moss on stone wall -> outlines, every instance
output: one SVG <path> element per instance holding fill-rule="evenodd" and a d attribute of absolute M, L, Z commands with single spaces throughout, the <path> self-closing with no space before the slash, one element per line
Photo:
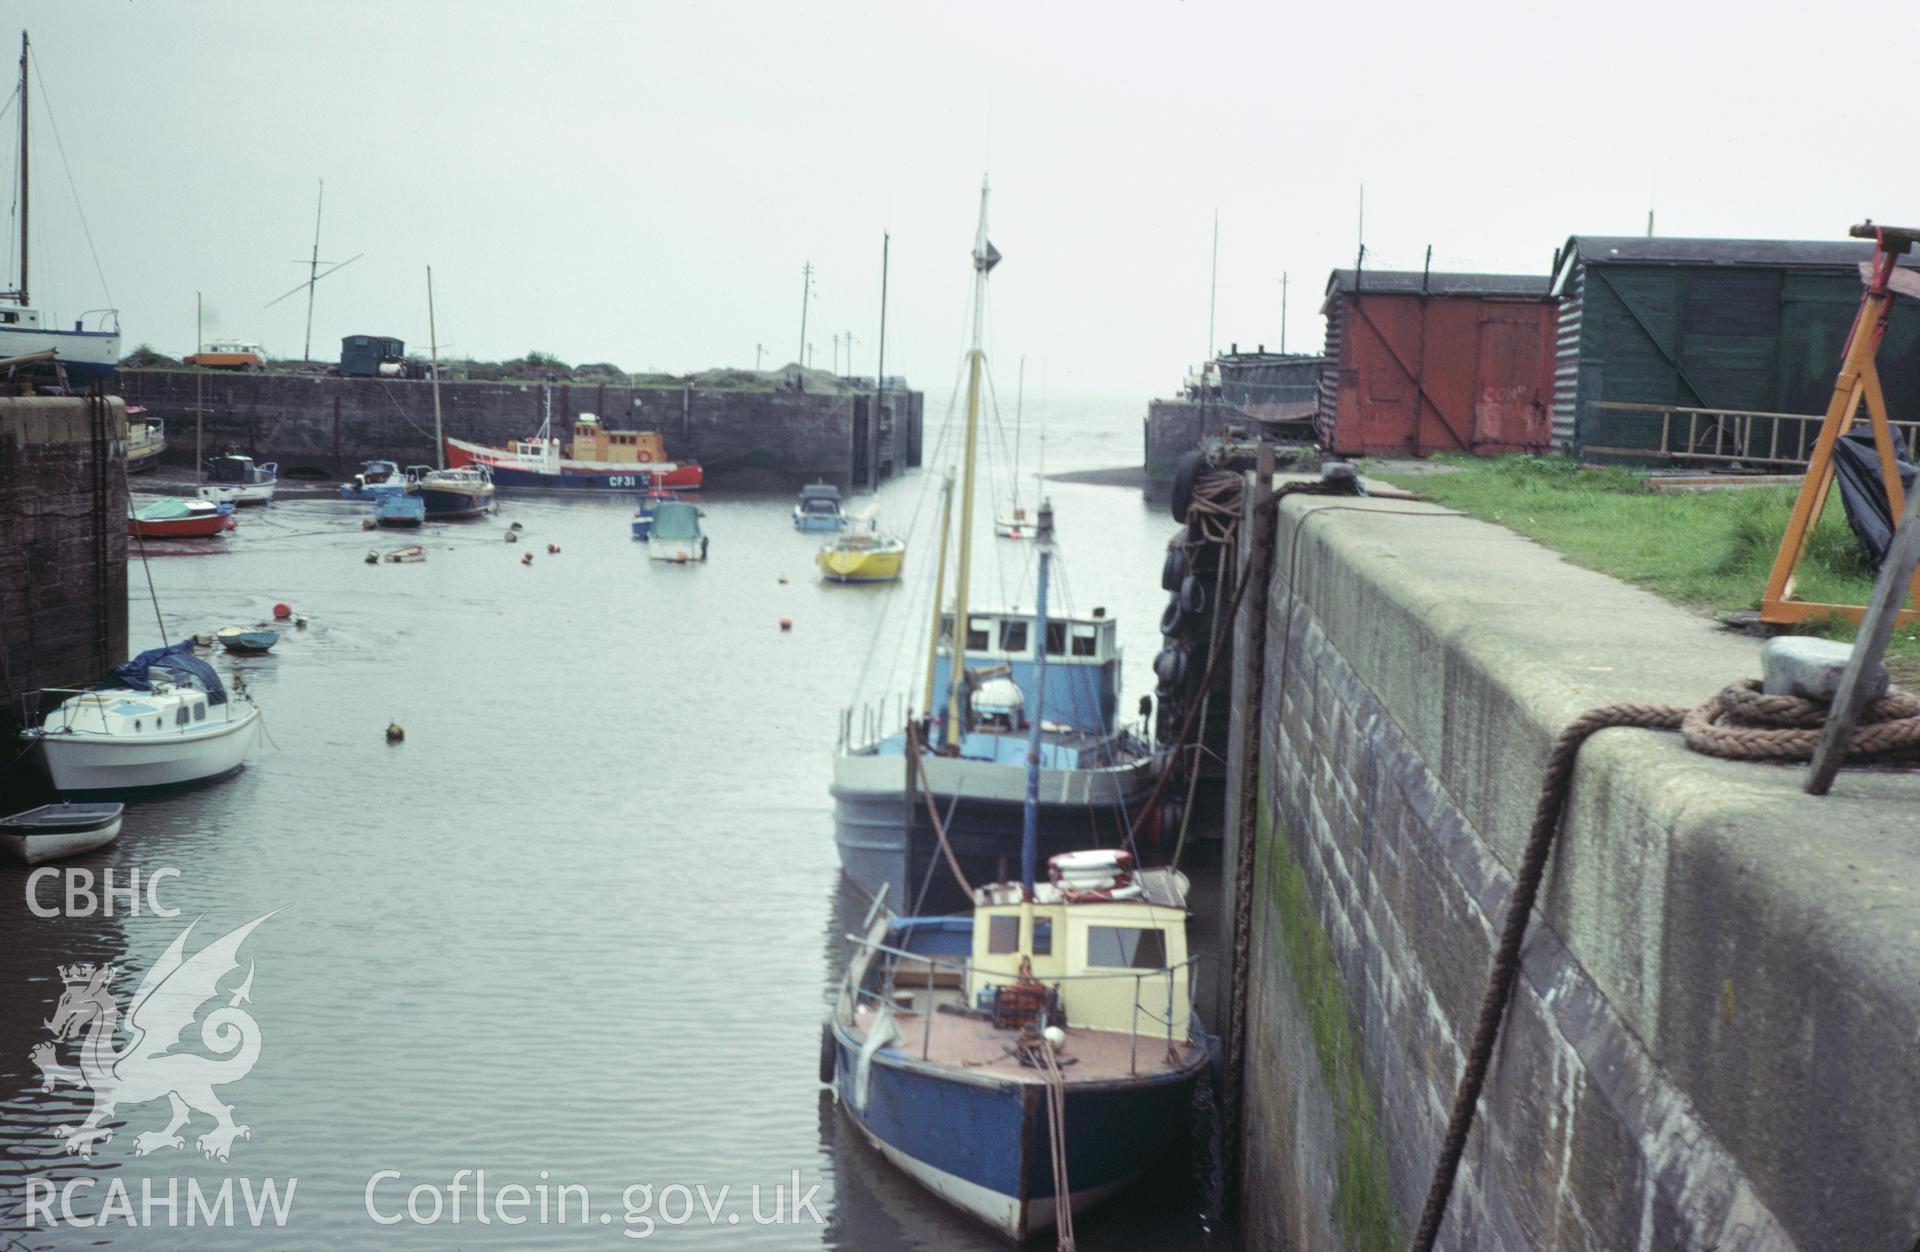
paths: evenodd
<path fill-rule="evenodd" d="M 1348 1249 L 1387 1252 L 1404 1246 L 1405 1241 L 1390 1185 L 1386 1148 L 1364 1072 L 1360 1045 L 1351 1023 L 1347 991 L 1328 938 L 1316 919 L 1305 873 L 1294 854 L 1290 836 L 1275 820 L 1264 767 L 1258 793 L 1255 862 L 1265 867 L 1267 906 L 1272 912 L 1272 930 L 1283 943 L 1295 996 L 1311 1031 L 1323 1084 L 1334 1110 L 1339 1138 L 1334 1214 Z"/>

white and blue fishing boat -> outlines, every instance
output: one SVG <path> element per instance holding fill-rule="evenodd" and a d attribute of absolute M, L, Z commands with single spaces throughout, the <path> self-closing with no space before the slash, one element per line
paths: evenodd
<path fill-rule="evenodd" d="M 802 487 L 791 515 L 793 527 L 802 531 L 832 531 L 842 529 L 847 523 L 841 492 L 836 486 L 823 481 Z"/>
<path fill-rule="evenodd" d="M 387 495 L 406 491 L 409 486 L 408 476 L 397 463 L 390 460 L 378 459 L 361 463 L 361 469 L 347 482 L 340 485 L 339 494 L 344 500 L 373 501 Z"/>
<path fill-rule="evenodd" d="M 639 496 L 636 511 L 631 520 L 631 534 L 634 539 L 649 539 L 659 505 L 680 500 L 678 493 L 661 487 L 656 487 Z"/>
<path fill-rule="evenodd" d="M 1024 795 L 1028 731 L 1039 725 L 1040 788 L 1038 835 L 1042 857 L 1099 843 L 1118 844 L 1132 831 L 1154 781 L 1152 747 L 1123 722 L 1120 709 L 1121 655 L 1114 619 L 1098 606 L 1083 614 L 1048 615 L 1041 626 L 1027 612 L 976 608 L 971 602 L 975 464 L 984 358 L 982 342 L 986 279 L 1000 257 L 987 238 L 985 185 L 974 249 L 974 321 L 968 371 L 965 449 L 958 513 L 958 570 L 951 603 L 937 615 L 918 716 L 896 729 L 878 717 L 862 718 L 858 737 L 851 709 L 845 714 L 832 779 L 836 843 L 844 874 L 871 895 L 886 886 L 894 899 L 942 907 L 953 900 L 945 873 L 929 872 L 939 853 L 933 814 L 940 813 L 952 851 L 972 879 L 990 878 L 1017 853 Z M 947 521 L 943 521 L 935 600 L 942 598 Z"/>
<path fill-rule="evenodd" d="M 486 465 L 469 465 L 450 469 L 423 468 L 414 476 L 417 490 L 425 506 L 426 516 L 438 519 L 464 518 L 482 516 L 491 507 L 495 491 L 491 471 Z"/>
<path fill-rule="evenodd" d="M 231 503 L 237 505 L 270 504 L 277 486 L 277 462 L 256 463 L 248 456 L 230 453 L 208 459 L 206 463 L 206 482 L 198 488 L 198 494 L 202 499 L 217 503 Z"/>
<path fill-rule="evenodd" d="M 25 366 L 29 371 L 51 373 L 57 381 L 76 388 L 108 379 L 119 361 L 120 334 L 117 309 L 102 309 L 83 314 L 68 331 L 43 323 L 43 312 L 30 306 L 28 282 L 30 254 L 29 243 L 29 40 L 23 30 L 19 66 L 20 74 L 17 101 L 19 127 L 17 200 L 20 225 L 18 285 L 0 296 L 0 358 L 16 358 L 51 352 L 50 369 L 44 362 Z M 87 330 L 86 319 L 90 316 L 96 319 L 96 329 Z"/>
<path fill-rule="evenodd" d="M 383 527 L 399 528 L 418 527 L 424 522 L 427 510 L 425 501 L 417 494 L 397 492 L 381 496 L 375 501 L 374 515 L 376 523 Z"/>
<path fill-rule="evenodd" d="M 1036 883 L 1042 709 L 1028 727 L 1019 880 L 975 889 L 970 916 L 895 918 L 877 896 L 863 935 L 850 937 L 853 950 L 834 1013 L 822 1034 L 821 1079 L 833 1084 L 841 1108 L 882 1155 L 937 1195 L 1015 1243 L 1057 1226 L 1063 1247 L 1072 1247 L 1072 1215 L 1118 1192 L 1183 1142 L 1195 1084 L 1208 1063 L 1191 1010 L 1192 964 L 1186 953 L 1186 882 L 1169 868 L 1134 872 L 1127 852 L 1099 850 L 1052 857 L 1048 883 Z M 1033 661 L 1045 690 L 1049 532 L 1044 504 L 1036 537 L 1041 546 Z"/>

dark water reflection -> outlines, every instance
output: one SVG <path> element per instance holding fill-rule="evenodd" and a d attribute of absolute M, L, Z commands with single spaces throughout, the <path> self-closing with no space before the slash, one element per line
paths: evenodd
<path fill-rule="evenodd" d="M 905 688 L 913 650 L 875 632 L 925 620 L 917 588 L 827 588 L 813 576 L 815 538 L 791 532 L 787 498 L 713 495 L 705 501 L 713 558 L 705 567 L 655 567 L 627 534 L 627 502 L 507 500 L 498 518 L 428 527 L 426 564 L 366 566 L 367 549 L 406 541 L 356 530 L 360 505 L 294 500 L 246 517 L 224 554 L 154 555 L 150 565 L 172 636 L 260 619 L 282 600 L 310 618 L 268 657 L 218 664 L 246 675 L 271 736 L 231 782 L 131 807 L 118 845 L 70 864 L 93 873 L 178 869 L 159 894 L 179 914 L 47 919 L 27 912 L 22 869 L 0 873 L 0 1220 L 20 1247 L 666 1246 L 936 1248 L 997 1247 L 885 1165 L 834 1112 L 815 1080 L 819 1021 L 857 902 L 839 884 L 826 786 L 838 718 L 864 668 L 892 675 L 869 694 Z M 253 1133 L 221 1164 L 194 1151 L 190 1123 L 187 1150 L 134 1156 L 133 1136 L 167 1121 L 164 1100 L 119 1111 L 120 1133 L 88 1163 L 63 1153 L 54 1129 L 86 1114 L 73 1088 L 45 1095 L 29 1056 L 60 993 L 57 964 L 114 961 L 122 1008 L 144 972 L 195 917 L 193 947 L 278 908 L 245 943 L 262 1051 L 253 1072 L 219 1092 Z M 1136 492 L 1070 484 L 1055 487 L 1071 596 L 1118 614 L 1136 697 L 1157 642 L 1159 550 L 1172 524 Z M 138 1215 L 142 1189 L 298 1180 L 286 1226 L 262 1230 L 226 1226 L 23 1228 L 27 1180 L 86 1178 L 75 1212 L 97 1214 L 111 1178 L 125 1179 Z M 463 1170 L 486 1171 L 488 1188 L 580 1186 L 592 1197 L 587 1221 L 476 1224 L 469 1190 L 460 1223 L 378 1225 L 365 1206 L 371 1178 L 379 1213 L 402 1213 L 415 1183 L 443 1189 Z M 1084 1248 L 1169 1248 L 1206 1242 L 1186 1162 L 1078 1228 Z M 1076 417 L 1063 406 L 1048 464 L 1063 468 L 1137 459 L 1138 413 L 1090 407 Z M 883 492 L 884 517 L 904 527 L 932 475 L 911 474 Z M 712 1224 L 698 1206 L 680 1225 L 670 1186 L 733 1189 Z M 133 644 L 150 647 L 155 632 L 139 565 L 134 566 Z M 1025 546 L 1009 545 L 985 563 L 984 579 L 1020 576 Z M 783 1222 L 761 1225 L 748 1201 L 758 1184 L 764 1216 L 781 1186 Z M 621 1193 L 651 1183 L 654 1203 L 636 1219 Z M 793 1203 L 795 1175 L 820 1216 Z M 390 718 L 407 730 L 393 747 L 382 736 Z M 527 542 L 501 541 L 516 519 Z"/>

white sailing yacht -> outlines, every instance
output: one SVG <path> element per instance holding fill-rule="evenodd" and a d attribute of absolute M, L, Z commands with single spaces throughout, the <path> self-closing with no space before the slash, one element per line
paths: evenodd
<path fill-rule="evenodd" d="M 31 369 L 37 363 L 17 361 L 51 352 L 52 372 L 67 386 L 82 387 L 110 376 L 119 361 L 120 337 L 117 309 L 92 310 L 78 318 L 70 331 L 44 324 L 42 311 L 31 306 L 29 292 L 30 235 L 29 90 L 29 39 L 23 30 L 18 94 L 19 128 L 18 148 L 19 258 L 18 283 L 13 290 L 0 292 L 0 363 Z M 86 330 L 86 318 L 96 317 L 99 329 Z"/>

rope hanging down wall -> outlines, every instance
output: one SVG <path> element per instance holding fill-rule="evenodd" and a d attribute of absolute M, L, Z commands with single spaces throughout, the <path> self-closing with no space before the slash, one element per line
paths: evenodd
<path fill-rule="evenodd" d="M 1418 1230 L 1410 1245 L 1414 1252 L 1431 1252 L 1442 1224 L 1494 1048 L 1519 968 L 1521 948 L 1552 845 L 1562 825 L 1578 751 L 1589 736 L 1613 727 L 1680 730 L 1688 748 L 1707 754 L 1748 761 L 1810 761 L 1826 717 L 1826 704 L 1797 697 L 1764 695 L 1757 680 L 1735 683 L 1695 708 L 1621 703 L 1586 712 L 1560 733 L 1551 749 L 1531 831 L 1514 884 L 1483 1001 Z M 1920 743 L 1920 699 L 1895 689 L 1867 708 L 1848 743 L 1847 759 L 1854 763 L 1912 755 Z"/>

